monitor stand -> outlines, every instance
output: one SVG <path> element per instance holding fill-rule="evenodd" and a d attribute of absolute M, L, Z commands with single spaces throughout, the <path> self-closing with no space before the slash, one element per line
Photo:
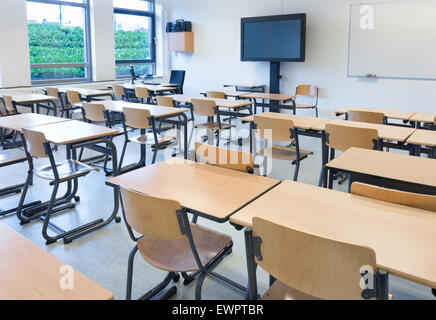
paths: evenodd
<path fill-rule="evenodd" d="M 276 94 L 280 93 L 280 81 L 281 77 L 280 72 L 280 62 L 270 62 L 270 93 L 276 93 Z M 269 111 L 278 113 L 280 112 L 280 108 L 276 107 L 271 107 Z M 281 102 L 277 101 L 270 101 L 271 106 L 272 105 L 277 105 Z"/>

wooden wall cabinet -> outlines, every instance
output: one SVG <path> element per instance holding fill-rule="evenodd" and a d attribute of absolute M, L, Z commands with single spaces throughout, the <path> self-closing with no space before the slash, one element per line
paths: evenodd
<path fill-rule="evenodd" d="M 169 32 L 171 33 L 167 33 L 168 37 L 169 45 L 168 44 L 169 51 L 178 52 L 193 52 L 194 50 L 194 33 L 192 32 Z"/>

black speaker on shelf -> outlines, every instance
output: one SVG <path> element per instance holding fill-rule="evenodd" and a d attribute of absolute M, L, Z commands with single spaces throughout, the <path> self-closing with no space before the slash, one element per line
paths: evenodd
<path fill-rule="evenodd" d="M 167 33 L 172 32 L 172 22 L 167 22 L 166 27 L 166 31 Z"/>
<path fill-rule="evenodd" d="M 192 25 L 191 21 L 186 21 L 182 19 L 179 19 L 174 22 L 168 22 L 166 25 L 166 32 L 192 32 Z"/>

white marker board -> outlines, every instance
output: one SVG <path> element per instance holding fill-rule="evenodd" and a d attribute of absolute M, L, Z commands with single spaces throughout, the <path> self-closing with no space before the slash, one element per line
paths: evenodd
<path fill-rule="evenodd" d="M 359 4 L 351 4 L 350 20 L 348 77 L 366 77 L 371 74 L 381 78 L 436 80 L 436 0 L 400 0 L 400 1 Z"/>

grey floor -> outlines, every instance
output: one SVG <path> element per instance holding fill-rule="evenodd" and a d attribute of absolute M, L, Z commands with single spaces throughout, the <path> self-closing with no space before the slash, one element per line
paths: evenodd
<path fill-rule="evenodd" d="M 12 228 L 31 241 L 113 292 L 116 299 L 125 299 L 127 263 L 128 256 L 134 244 L 130 239 L 123 222 L 119 224 L 114 223 L 98 231 L 76 240 L 72 244 L 64 245 L 62 241 L 47 247 L 41 233 L 42 222 L 37 222 L 21 227 L 15 215 L 0 218 L 1 222 Z M 55 217 L 53 221 L 65 229 L 103 217 L 110 215 L 113 204 L 113 191 L 105 185 L 105 174 L 101 172 L 91 174 L 80 180 L 79 189 L 81 201 L 75 210 Z M 234 243 L 234 252 L 220 264 L 216 271 L 242 284 L 247 282 L 243 232 L 237 231 L 227 223 L 219 224 L 199 218 L 199 223 L 232 236 Z M 149 265 L 138 254 L 135 259 L 133 297 L 138 297 L 150 289 L 164 278 L 165 274 Z M 320 170 L 320 139 L 301 137 L 301 148 L 313 151 L 314 155 L 303 162 L 300 171 L 299 183 L 317 184 Z M 434 299 L 429 288 L 392 276 L 390 283 L 391 290 L 397 299 Z M 212 279 L 207 279 L 203 287 L 203 299 L 235 300 L 244 298 L 240 293 L 219 283 Z M 0 188 L 25 181 L 27 168 L 26 163 L 0 169 Z M 51 188 L 46 181 L 35 178 L 34 186 L 30 188 L 27 200 L 48 200 L 51 193 Z M 271 176 L 282 180 L 292 179 L 294 168 L 284 161 L 273 161 Z M 178 291 L 174 299 L 194 299 L 194 284 L 185 287 L 181 282 L 177 283 Z M 8 209 L 17 206 L 19 195 L 1 198 L 0 209 Z M 126 163 L 136 162 L 139 158 L 139 146 L 131 144 L 128 149 Z M 262 270 L 258 270 L 259 293 L 267 289 L 268 275 Z M 170 157 L 171 152 L 159 151 L 158 161 L 162 161 L 164 157 Z M 64 159 L 66 151 L 62 148 L 55 154 L 58 160 Z M 116 141 L 119 153 L 122 146 L 123 138 L 119 137 Z M 345 186 L 334 185 L 336 189 L 344 190 Z M 36 160 L 36 166 L 43 164 L 45 161 Z M 233 140 L 238 133 L 233 132 L 232 136 Z M 148 152 L 148 164 L 152 152 Z M 238 125 L 239 130 L 247 127 Z"/>

